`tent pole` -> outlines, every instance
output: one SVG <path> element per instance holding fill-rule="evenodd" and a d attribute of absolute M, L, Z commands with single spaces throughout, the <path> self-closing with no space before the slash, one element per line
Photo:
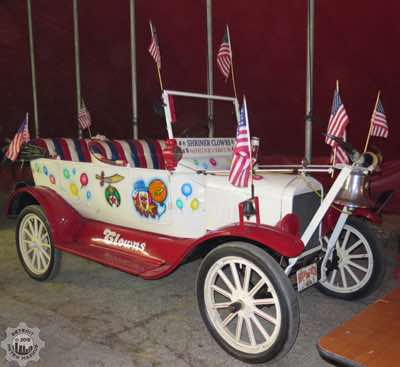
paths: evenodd
<path fill-rule="evenodd" d="M 79 23 L 78 0 L 73 0 L 73 11 L 74 33 L 74 42 L 75 60 L 76 82 L 76 92 L 77 112 L 77 116 L 79 112 L 81 107 L 81 86 L 80 67 L 80 63 L 79 40 Z M 82 138 L 82 131 L 78 124 L 78 134 L 79 138 Z"/>
<path fill-rule="evenodd" d="M 305 130 L 305 157 L 308 162 L 311 162 L 312 154 L 312 130 L 313 96 L 313 72 L 314 50 L 314 31 L 315 9 L 315 0 L 308 0 L 307 15 L 307 65 L 306 88 L 306 107 Z"/>
<path fill-rule="evenodd" d="M 136 56 L 136 34 L 135 27 L 136 23 L 135 4 L 135 0 L 130 0 L 130 28 L 131 64 L 131 71 L 132 93 L 132 115 L 133 137 L 134 139 L 138 139 L 138 112 L 137 89 L 137 73 L 136 69 L 137 65 Z"/>
<path fill-rule="evenodd" d="M 39 136 L 39 125 L 38 112 L 37 93 L 36 76 L 35 55 L 33 35 L 32 14 L 31 0 L 27 0 L 28 25 L 29 33 L 29 38 L 30 60 L 31 64 L 32 86 L 34 114 L 35 136 L 37 139 Z"/>
<path fill-rule="evenodd" d="M 213 34 L 212 23 L 212 0 L 207 0 L 206 6 L 207 8 L 207 94 L 212 95 L 213 93 L 213 49 L 212 38 Z M 214 137 L 214 104 L 212 100 L 208 100 L 208 121 L 209 137 Z"/>

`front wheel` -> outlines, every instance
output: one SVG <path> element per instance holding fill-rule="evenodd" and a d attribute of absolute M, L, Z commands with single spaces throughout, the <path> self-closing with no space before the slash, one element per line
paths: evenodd
<path fill-rule="evenodd" d="M 261 363 L 286 354 L 295 342 L 298 332 L 300 319 L 298 302 L 296 294 L 288 278 L 274 259 L 264 251 L 250 244 L 238 242 L 231 242 L 218 247 L 208 254 L 201 265 L 197 279 L 197 297 L 201 315 L 209 331 L 221 347 L 236 358 L 249 363 Z"/>
<path fill-rule="evenodd" d="M 325 267 L 321 269 L 321 274 L 325 273 L 326 280 L 317 285 L 320 291 L 327 295 L 347 300 L 354 299 L 365 296 L 374 291 L 381 283 L 383 279 L 385 270 L 382 249 L 376 236 L 376 232 L 370 223 L 357 217 L 350 217 L 346 223 L 330 256 Z M 323 238 L 323 248 L 326 252 L 326 246 L 329 238 L 327 236 Z"/>
<path fill-rule="evenodd" d="M 30 205 L 23 209 L 18 219 L 16 234 L 16 242 L 18 255 L 25 270 L 31 278 L 41 281 L 47 280 L 55 276 L 59 268 L 61 253 L 53 246 L 51 231 L 45 215 L 40 206 L 36 205 Z"/>

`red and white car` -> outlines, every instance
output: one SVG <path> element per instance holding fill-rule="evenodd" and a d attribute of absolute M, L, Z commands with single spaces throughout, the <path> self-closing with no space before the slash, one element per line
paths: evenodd
<path fill-rule="evenodd" d="M 201 315 L 209 331 L 222 348 L 237 358 L 250 363 L 264 362 L 287 353 L 295 342 L 300 322 L 299 308 L 294 283 L 299 290 L 316 283 L 319 289 L 328 295 L 349 299 L 366 295 L 378 286 L 384 274 L 383 256 L 370 221 L 378 222 L 379 218 L 367 209 L 359 209 L 349 201 L 339 212 L 331 207 L 338 193 L 353 174 L 366 175 L 375 167 L 362 167 L 361 160 L 351 165 L 334 167 L 341 171 L 330 191 L 325 196 L 320 183 L 306 173 L 329 172 L 334 168 L 325 166 L 291 167 L 256 167 L 253 198 L 250 188 L 236 188 L 227 181 L 235 138 L 174 138 L 168 95 L 222 100 L 232 104 L 235 115 L 239 115 L 237 99 L 165 90 L 163 95 L 168 136 L 164 146 L 165 169 L 134 167 L 119 160 L 111 160 L 92 151 L 92 162 L 75 162 L 56 158 L 35 160 L 31 162 L 34 186 L 22 185 L 11 194 L 7 214 L 18 217 L 16 233 L 17 251 L 23 266 L 31 278 L 42 281 L 49 279 L 57 273 L 63 251 L 68 252 L 147 279 L 155 279 L 166 276 L 183 263 L 203 256 L 197 279 L 196 292 Z"/>

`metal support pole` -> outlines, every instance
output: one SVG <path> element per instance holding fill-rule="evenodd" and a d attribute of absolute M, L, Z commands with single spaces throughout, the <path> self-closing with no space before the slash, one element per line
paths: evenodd
<path fill-rule="evenodd" d="M 314 49 L 314 29 L 315 7 L 315 0 L 308 0 L 308 7 L 307 11 L 308 15 L 307 17 L 308 21 L 307 28 L 307 66 L 306 89 L 306 108 L 305 131 L 305 157 L 308 162 L 311 162 L 312 152 L 312 123 L 313 101 L 313 71 Z"/>
<path fill-rule="evenodd" d="M 207 51 L 207 94 L 213 95 L 213 52 L 212 37 L 213 33 L 212 24 L 212 0 L 207 0 Z M 212 100 L 208 100 L 208 121 L 209 137 L 214 137 L 214 104 Z"/>
<path fill-rule="evenodd" d="M 137 63 L 136 58 L 136 34 L 135 27 L 136 23 L 135 4 L 135 0 L 130 0 L 130 31 L 131 39 L 130 37 L 131 45 L 131 70 L 132 92 L 132 115 L 133 137 L 134 139 L 138 139 L 138 112 L 137 89 L 137 74 L 136 67 Z"/>
<path fill-rule="evenodd" d="M 79 23 L 78 0 L 73 0 L 73 11 L 74 33 L 74 40 L 75 60 L 76 82 L 76 92 L 77 112 L 77 116 L 81 107 L 81 88 L 80 67 L 80 63 L 79 40 Z M 82 130 L 78 126 L 78 132 L 79 138 L 82 138 Z"/>
<path fill-rule="evenodd" d="M 31 64 L 32 86 L 34 114 L 35 136 L 37 139 L 39 136 L 39 124 L 38 113 L 37 94 L 36 75 L 35 58 L 34 45 L 33 34 L 32 15 L 31 0 L 27 0 L 28 25 L 29 33 L 29 38 L 30 60 Z"/>

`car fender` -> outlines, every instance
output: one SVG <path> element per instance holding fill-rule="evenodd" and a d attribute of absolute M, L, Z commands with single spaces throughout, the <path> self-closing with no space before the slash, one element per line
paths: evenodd
<path fill-rule="evenodd" d="M 196 247 L 202 244 L 213 240 L 224 239 L 241 240 L 260 245 L 282 256 L 289 257 L 297 257 L 304 249 L 304 245 L 300 238 L 277 227 L 252 223 L 244 223 L 243 225 L 237 224 L 226 226 L 208 233 L 194 242 L 193 247 Z"/>
<path fill-rule="evenodd" d="M 71 243 L 75 242 L 77 234 L 82 224 L 82 217 L 58 194 L 53 190 L 47 187 L 37 186 L 30 187 L 26 186 L 18 189 L 12 193 L 6 206 L 6 214 L 10 217 L 17 217 L 23 208 L 29 205 L 34 204 L 40 205 L 44 212 L 51 230 L 53 242 L 56 247 L 58 243 Z"/>

